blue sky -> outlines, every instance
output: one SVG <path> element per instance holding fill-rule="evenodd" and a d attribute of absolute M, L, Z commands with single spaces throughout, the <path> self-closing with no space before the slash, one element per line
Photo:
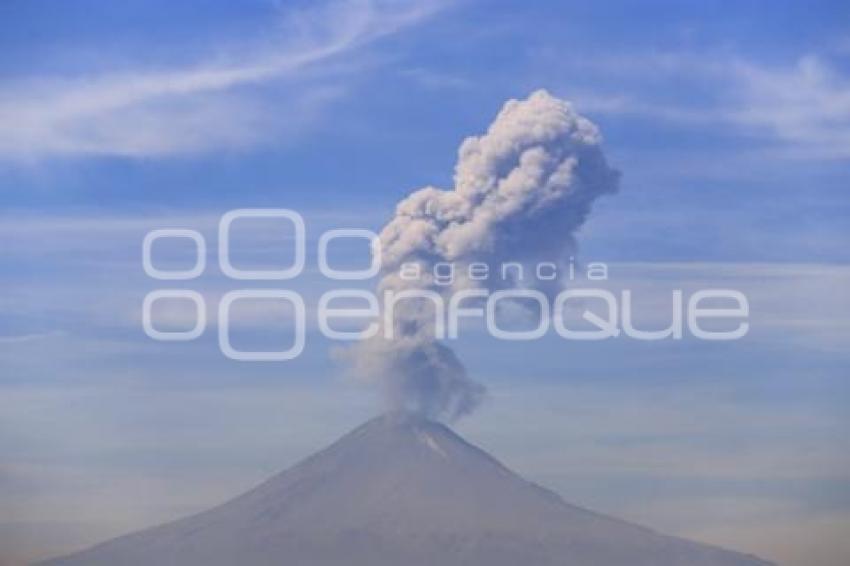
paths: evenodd
<path fill-rule="evenodd" d="M 658 217 L 700 224 L 701 235 L 674 243 L 640 229 L 641 245 L 618 251 L 612 241 L 600 253 L 646 258 L 846 261 L 844 167 L 848 144 L 846 16 L 837 8 L 770 4 L 677 3 L 647 9 L 641 2 L 610 7 L 462 3 L 409 10 L 404 15 L 363 17 L 363 10 L 328 8 L 328 14 L 289 4 L 245 3 L 238 12 L 208 1 L 183 13 L 146 2 L 107 8 L 96 2 L 90 9 L 52 18 L 49 3 L 8 3 L 2 38 L 4 48 L 2 114 L 7 125 L 0 150 L 5 200 L 11 210 L 63 211 L 86 209 L 128 213 L 167 209 L 192 210 L 284 202 L 300 208 L 321 208 L 328 200 L 363 211 L 388 210 L 400 193 L 426 184 L 447 185 L 459 141 L 486 125 L 504 100 L 544 87 L 574 103 L 601 126 L 612 161 L 625 173 L 625 191 L 605 205 L 596 222 L 635 222 Z M 711 228 L 719 215 L 731 217 L 722 230 Z"/>
<path fill-rule="evenodd" d="M 213 244 L 218 215 L 236 207 L 289 207 L 304 213 L 311 243 L 328 227 L 381 227 L 400 198 L 423 185 L 449 186 L 460 141 L 485 129 L 504 102 L 542 88 L 570 101 L 601 128 L 608 160 L 623 173 L 620 194 L 601 200 L 579 236 L 581 260 L 612 262 L 612 285 L 638 289 L 656 306 L 670 289 L 725 285 L 744 290 L 752 302 L 752 332 L 744 342 L 721 346 L 698 343 L 567 345 L 555 339 L 505 349 L 474 336 L 457 348 L 473 375 L 490 387 L 491 399 L 459 428 L 524 474 L 560 490 L 568 499 L 676 533 L 759 553 L 787 564 L 837 566 L 849 550 L 840 529 L 850 521 L 847 400 L 850 210 L 850 13 L 841 2 L 478 2 L 401 4 L 282 2 L 76 2 L 7 1 L 0 8 L 0 235 L 0 448 L 0 546 L 19 558 L 50 553 L 206 507 L 308 454 L 379 409 L 370 390 L 346 381 L 324 342 L 314 339 L 303 357 L 289 365 L 239 364 L 220 357 L 210 333 L 194 344 L 154 344 L 140 330 L 139 305 L 154 283 L 141 272 L 140 249 L 145 232 L 165 226 L 196 228 Z M 195 283 L 211 301 L 234 286 L 213 268 Z M 313 298 L 323 287 L 314 269 L 292 285 Z M 247 238 L 241 251 L 262 254 L 270 242 Z M 28 532 L 50 533 L 38 542 Z"/>

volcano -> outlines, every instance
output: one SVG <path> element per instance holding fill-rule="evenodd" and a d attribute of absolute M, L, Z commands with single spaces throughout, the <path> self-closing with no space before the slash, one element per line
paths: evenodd
<path fill-rule="evenodd" d="M 76 554 L 42 563 L 51 566 L 604 566 L 765 566 L 770 564 L 755 557 L 656 533 L 646 528 L 570 505 L 552 492 L 523 479 L 443 425 L 411 415 L 393 414 L 371 420 L 321 451 L 237 498 L 197 515 L 121 537 Z"/>

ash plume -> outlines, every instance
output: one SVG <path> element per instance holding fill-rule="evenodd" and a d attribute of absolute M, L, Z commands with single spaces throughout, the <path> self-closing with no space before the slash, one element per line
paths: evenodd
<path fill-rule="evenodd" d="M 427 291 L 435 293 L 448 302 L 450 294 L 461 289 L 530 286 L 525 282 L 493 277 L 481 281 L 468 278 L 466 268 L 472 263 L 500 264 L 506 262 L 525 264 L 542 261 L 565 265 L 576 246 L 575 235 L 598 197 L 617 191 L 619 173 L 609 167 L 600 147 L 601 137 L 595 125 L 575 112 L 570 104 L 540 89 L 524 100 L 508 100 L 483 136 L 467 138 L 460 147 L 451 191 L 428 186 L 411 194 L 397 205 L 394 216 L 379 233 L 383 264 L 379 292 Z M 357 374 L 380 381 L 394 410 L 412 410 L 433 418 L 453 419 L 473 411 L 484 395 L 484 387 L 472 380 L 453 350 L 436 338 L 434 305 L 428 300 L 397 301 L 393 319 L 394 339 L 384 339 L 384 328 L 373 338 L 359 343 L 347 353 Z M 455 265 L 457 276 L 451 285 L 440 284 L 432 274 L 435 265 L 446 262 Z M 420 266 L 422 275 L 414 281 L 399 275 L 404 264 Z M 560 281 L 549 281 L 547 292 L 561 287 Z M 542 287 L 537 280 L 531 286 Z"/>

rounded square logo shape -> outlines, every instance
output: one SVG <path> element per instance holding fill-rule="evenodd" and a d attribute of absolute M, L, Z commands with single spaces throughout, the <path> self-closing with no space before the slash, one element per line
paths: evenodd
<path fill-rule="evenodd" d="M 328 278 L 336 280 L 363 280 L 371 278 L 378 274 L 381 268 L 381 247 L 379 236 L 370 230 L 360 229 L 333 229 L 323 233 L 319 240 L 318 253 L 318 260 L 320 272 Z M 370 241 L 371 261 L 369 268 L 361 270 L 337 270 L 330 267 L 327 256 L 329 243 L 333 240 L 341 238 L 351 238 L 364 239 Z"/>
<path fill-rule="evenodd" d="M 306 310 L 302 297 L 296 292 L 284 290 L 266 289 L 256 290 L 239 290 L 226 293 L 221 300 L 218 313 L 219 345 L 222 352 L 228 358 L 240 361 L 285 361 L 293 359 L 300 355 L 304 349 L 306 337 Z M 243 299 L 268 299 L 285 300 L 293 305 L 294 315 L 295 340 L 292 346 L 288 350 L 276 351 L 246 351 L 234 349 L 230 341 L 230 311 L 232 304 Z"/>
<path fill-rule="evenodd" d="M 158 229 L 148 232 L 143 241 L 143 267 L 146 274 L 153 278 L 161 280 L 186 280 L 193 279 L 201 275 L 206 267 L 206 244 L 202 235 L 198 231 L 187 229 Z M 153 265 L 152 254 L 153 245 L 158 239 L 177 238 L 190 239 L 195 243 L 196 251 L 195 265 L 191 269 L 185 270 L 160 270 Z"/>
<path fill-rule="evenodd" d="M 142 321 L 144 331 L 151 338 L 162 341 L 188 341 L 196 339 L 204 332 L 206 325 L 206 304 L 201 294 L 195 291 L 175 289 L 161 289 L 150 292 L 146 295 L 143 302 Z M 196 313 L 195 318 L 195 325 L 192 329 L 184 331 L 160 331 L 155 328 L 152 321 L 152 312 L 154 304 L 160 299 L 178 299 L 189 300 L 194 304 Z"/>
<path fill-rule="evenodd" d="M 227 212 L 223 215 L 219 223 L 219 262 L 222 272 L 227 276 L 233 279 L 244 280 L 287 280 L 297 277 L 303 270 L 305 264 L 306 250 L 306 228 L 303 218 L 297 212 L 287 209 L 238 209 Z M 252 270 L 240 269 L 233 266 L 230 260 L 230 232 L 232 223 L 236 220 L 245 218 L 259 218 L 266 219 L 281 218 L 289 220 L 293 224 L 295 240 L 293 264 L 287 268 L 278 270 Z"/>

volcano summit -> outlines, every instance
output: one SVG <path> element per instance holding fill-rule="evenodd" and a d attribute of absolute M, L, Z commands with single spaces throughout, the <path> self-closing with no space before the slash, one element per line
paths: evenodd
<path fill-rule="evenodd" d="M 519 477 L 483 451 L 470 444 L 443 425 L 410 415 L 390 414 L 367 422 L 330 446 L 235 499 L 200 514 L 118 538 L 73 555 L 45 562 L 49 566 L 498 566 L 769 566 L 759 558 L 656 533 L 646 528 L 567 504 L 556 494 Z"/>

